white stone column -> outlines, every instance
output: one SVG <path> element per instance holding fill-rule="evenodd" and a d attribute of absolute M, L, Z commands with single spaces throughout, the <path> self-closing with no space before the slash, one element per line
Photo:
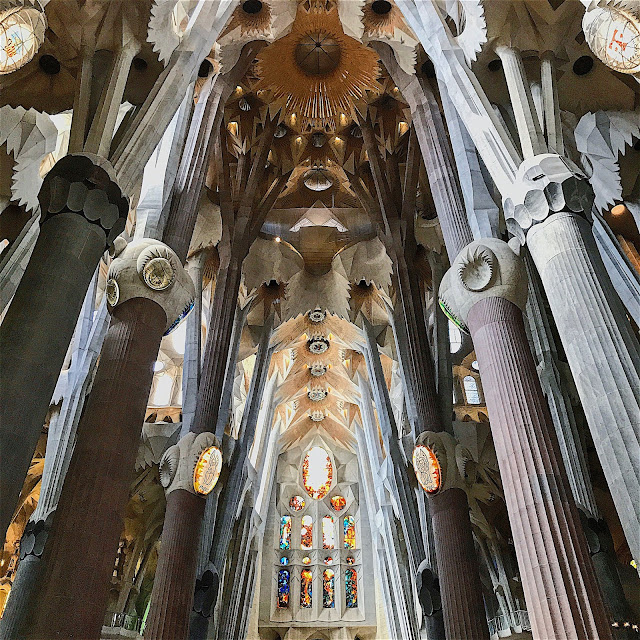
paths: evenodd
<path fill-rule="evenodd" d="M 195 414 L 201 366 L 202 318 L 202 284 L 203 270 L 207 257 L 206 252 L 202 251 L 191 258 L 187 263 L 186 268 L 194 283 L 195 289 L 195 301 L 193 310 L 187 318 L 187 322 L 182 382 L 182 419 L 181 436 L 189 432 Z"/>
<path fill-rule="evenodd" d="M 567 160 L 553 154 L 545 154 L 526 160 L 518 170 L 516 186 L 504 203 L 507 225 L 514 234 L 526 241 L 532 258 L 540 275 L 589 425 L 592 437 L 633 557 L 640 558 L 640 349 L 599 254 L 587 216 L 591 210 L 592 192 L 583 175 Z"/>

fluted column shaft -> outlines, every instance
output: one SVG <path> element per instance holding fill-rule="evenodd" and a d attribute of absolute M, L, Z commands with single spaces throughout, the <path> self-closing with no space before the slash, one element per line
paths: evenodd
<path fill-rule="evenodd" d="M 159 304 L 144 298 L 132 298 L 115 308 L 111 325 L 106 335 L 93 388 L 78 428 L 78 438 L 44 555 L 44 569 L 40 585 L 32 605 L 32 615 L 27 632 L 22 637 L 37 639 L 42 637 L 86 640 L 99 638 L 106 607 L 111 573 L 120 535 L 153 372 L 153 365 L 166 321 L 166 313 Z M 78 561 L 78 551 L 89 561 Z M 81 504 L 92 508 L 79 508 Z"/>
<path fill-rule="evenodd" d="M 539 272 L 588 422 L 593 440 L 633 557 L 640 560 L 640 432 L 640 355 L 638 345 L 601 260 L 588 221 L 576 214 L 562 212 L 531 228 L 526 236 L 529 250 Z"/>
<path fill-rule="evenodd" d="M 50 401 L 72 336 L 85 294 L 99 260 L 106 247 L 105 232 L 78 213 L 67 212 L 57 215 L 45 221 L 22 279 L 0 328 L 0 475 L 0 532 L 3 537 L 11 519 L 46 416 Z"/>
<path fill-rule="evenodd" d="M 180 488 L 169 494 L 164 525 L 161 538 L 162 552 L 159 556 L 153 588 L 151 605 L 144 633 L 144 637 L 155 640 L 178 640 L 187 638 L 189 630 L 189 614 L 192 608 L 196 576 L 198 545 L 193 541 L 199 539 L 206 500 Z"/>
<path fill-rule="evenodd" d="M 502 298 L 490 297 L 481 300 L 470 309 L 467 321 L 474 341 L 485 394 L 513 537 L 534 637 L 541 640 L 549 638 L 603 640 L 612 636 L 573 498 L 570 491 L 556 436 L 526 337 L 521 311 L 512 303 Z"/>
<path fill-rule="evenodd" d="M 463 489 L 453 488 L 431 497 L 429 501 L 435 539 L 443 550 L 438 556 L 438 571 L 447 640 L 469 640 L 484 639 L 488 637 L 488 627 L 484 608 L 477 556 L 475 551 L 472 530 L 469 522 L 469 508 L 466 494 Z"/>

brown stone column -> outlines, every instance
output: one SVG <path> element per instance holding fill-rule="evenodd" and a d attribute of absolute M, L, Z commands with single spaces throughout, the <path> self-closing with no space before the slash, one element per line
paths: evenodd
<path fill-rule="evenodd" d="M 469 311 L 468 322 L 473 338 L 482 379 L 513 537 L 534 637 L 555 638 L 605 639 L 611 637 L 611 632 L 573 497 L 570 490 L 556 435 L 527 340 L 521 311 L 516 305 L 503 298 L 488 297 L 478 302 Z"/>
<path fill-rule="evenodd" d="M 132 298 L 116 308 L 105 339 L 94 384 L 78 429 L 77 441 L 44 555 L 44 569 L 36 595 L 32 603 L 29 629 L 18 636 L 35 639 L 56 638 L 87 640 L 100 638 L 115 554 L 120 536 L 153 373 L 152 365 L 157 353 L 166 321 L 165 310 L 154 301 L 143 298 Z"/>
<path fill-rule="evenodd" d="M 205 499 L 186 490 L 178 489 L 168 494 L 167 507 L 161 541 L 162 551 L 159 556 L 153 588 L 151 605 L 144 633 L 145 638 L 153 640 L 182 640 L 188 638 L 190 614 L 193 604 L 197 565 L 198 544 L 205 507 Z"/>
<path fill-rule="evenodd" d="M 527 296 L 527 278 L 523 261 L 508 244 L 496 239 L 488 238 L 470 244 L 457 257 L 443 279 L 439 292 L 440 303 L 454 321 L 471 332 L 482 379 L 500 473 L 529 615 L 535 638 L 604 639 L 612 636 L 573 496 L 570 490 L 556 435 L 526 336 L 522 315 Z"/>
<path fill-rule="evenodd" d="M 447 640 L 479 640 L 488 638 L 488 626 L 485 613 L 480 580 L 477 556 L 474 545 L 467 498 L 465 491 L 459 488 L 452 488 L 430 497 L 430 508 L 434 536 L 437 546 L 438 573 Z"/>

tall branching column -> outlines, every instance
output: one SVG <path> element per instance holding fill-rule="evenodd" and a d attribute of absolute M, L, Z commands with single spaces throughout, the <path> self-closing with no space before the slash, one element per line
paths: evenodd
<path fill-rule="evenodd" d="M 0 398 L 0 531 L 4 534 L 11 520 L 77 320 L 87 289 L 102 255 L 116 236 L 123 230 L 129 206 L 114 180 L 113 172 L 108 162 L 96 156 L 76 154 L 63 157 L 46 176 L 39 196 L 42 212 L 42 228 L 29 263 L 0 328 Z"/>
<path fill-rule="evenodd" d="M 513 537 L 534 637 L 539 638 L 606 639 L 611 637 L 611 632 L 573 497 L 570 490 L 555 431 L 539 380 L 521 317 L 527 296 L 527 279 L 523 262 L 506 243 L 496 239 L 486 239 L 471 244 L 460 253 L 443 279 L 439 297 L 453 319 L 471 332 L 480 369 Z"/>
<path fill-rule="evenodd" d="M 598 252 L 588 218 L 591 208 L 592 194 L 586 179 L 567 160 L 552 154 L 544 154 L 525 161 L 519 169 L 512 194 L 505 201 L 505 215 L 512 232 L 526 242 L 543 284 L 589 425 L 593 440 L 633 557 L 640 558 L 640 349 Z"/>
<path fill-rule="evenodd" d="M 143 240 L 130 243 L 112 264 L 108 275 L 106 296 L 113 317 L 105 339 L 91 394 L 79 425 L 76 444 L 43 558 L 43 569 L 35 596 L 31 601 L 31 614 L 26 626 L 17 636 L 29 638 L 58 637 L 83 639 L 99 637 L 106 608 L 114 558 L 124 523 L 124 515 L 153 373 L 153 365 L 163 334 L 193 302 L 194 289 L 191 279 L 174 253 L 165 245 L 154 240 Z M 86 555 L 84 562 L 77 561 L 78 548 Z M 160 265 L 163 279 L 157 280 Z"/>
<path fill-rule="evenodd" d="M 237 353 L 230 353 L 231 336 L 240 283 L 242 263 L 268 212 L 286 183 L 287 176 L 282 176 L 274 182 L 260 204 L 255 208 L 254 200 L 265 175 L 265 169 L 278 117 L 265 125 L 241 199 L 236 211 L 231 198 L 231 185 L 227 161 L 220 162 L 221 172 L 220 188 L 223 223 L 223 239 L 219 250 L 221 263 L 213 300 L 195 416 L 190 433 L 184 436 L 179 444 L 179 456 L 176 460 L 177 472 L 166 483 L 168 498 L 161 548 L 145 634 L 147 638 L 173 640 L 187 637 L 194 592 L 201 525 L 205 507 L 205 499 L 195 492 L 189 472 L 184 470 L 192 467 L 193 456 L 203 449 L 214 430 L 218 429 L 217 436 L 220 441 L 226 426 L 218 422 L 226 371 L 230 357 L 235 361 Z"/>
<path fill-rule="evenodd" d="M 401 204 L 395 201 L 385 175 L 372 124 L 369 120 L 362 120 L 361 127 L 380 208 L 380 224 L 385 230 L 380 234 L 394 263 L 394 274 L 408 340 L 410 366 L 404 372 L 408 408 L 414 403 L 415 411 L 411 421 L 416 435 L 425 431 L 442 431 L 443 427 L 439 411 L 435 382 L 435 371 L 425 324 L 423 302 L 417 275 L 410 262 L 415 257 L 416 245 L 413 233 L 419 162 L 417 141 L 413 129 L 410 137 L 406 163 L 407 169 Z M 466 496 L 462 488 L 453 488 L 431 498 L 432 521 L 441 589 L 446 634 L 448 638 L 467 638 L 471 640 L 489 637 L 482 596 L 478 560 L 474 550 L 471 525 Z"/>

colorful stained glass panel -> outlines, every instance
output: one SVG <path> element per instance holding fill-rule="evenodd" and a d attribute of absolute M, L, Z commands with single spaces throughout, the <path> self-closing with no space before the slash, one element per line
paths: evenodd
<path fill-rule="evenodd" d="M 300 606 L 303 608 L 311 608 L 312 604 L 312 573 L 310 569 L 303 569 L 301 574 Z"/>
<path fill-rule="evenodd" d="M 335 605 L 335 597 L 334 593 L 335 583 L 334 571 L 330 569 L 325 569 L 323 573 L 323 608 L 333 608 Z"/>
<path fill-rule="evenodd" d="M 280 564 L 283 565 L 288 565 L 289 563 L 289 558 L 285 556 L 282 556 L 280 559 Z"/>
<path fill-rule="evenodd" d="M 358 606 L 357 599 L 357 591 L 358 587 L 357 582 L 357 571 L 352 568 L 345 569 L 345 583 L 346 605 L 347 608 L 355 608 Z"/>
<path fill-rule="evenodd" d="M 335 535 L 334 518 L 331 516 L 325 516 L 322 520 L 322 527 L 323 549 L 333 549 L 335 545 Z"/>
<path fill-rule="evenodd" d="M 348 549 L 352 549 L 356 548 L 355 521 L 353 516 L 344 516 L 344 548 Z"/>
<path fill-rule="evenodd" d="M 302 518 L 301 535 L 301 549 L 311 549 L 313 545 L 313 520 L 311 516 L 306 515 Z"/>
<path fill-rule="evenodd" d="M 294 510 L 299 511 L 305 508 L 305 499 L 301 496 L 292 496 L 289 502 L 289 506 Z"/>
<path fill-rule="evenodd" d="M 290 588 L 290 572 L 286 569 L 281 569 L 278 573 L 278 597 L 277 604 L 278 608 L 287 608 L 289 604 Z"/>
<path fill-rule="evenodd" d="M 279 545 L 281 549 L 290 549 L 291 537 L 291 532 L 292 520 L 291 516 L 281 516 L 280 533 L 280 545 Z"/>
<path fill-rule="evenodd" d="M 333 509 L 338 512 L 344 509 L 346 505 L 346 500 L 343 496 L 339 495 L 334 495 L 336 496 L 331 497 L 330 502 Z"/>
<path fill-rule="evenodd" d="M 317 500 L 323 499 L 328 493 L 331 487 L 333 476 L 333 468 L 330 456 L 324 448 L 317 446 L 310 449 L 305 456 L 302 467 L 302 473 L 303 485 L 308 494 L 313 498 Z"/>

